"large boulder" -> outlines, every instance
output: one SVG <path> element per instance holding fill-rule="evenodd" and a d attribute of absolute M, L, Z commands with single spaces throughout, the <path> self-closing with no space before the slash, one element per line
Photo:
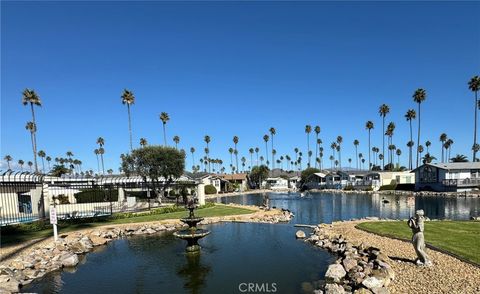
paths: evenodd
<path fill-rule="evenodd" d="M 325 294 L 345 294 L 346 292 L 342 286 L 338 284 L 327 284 L 325 287 Z"/>
<path fill-rule="evenodd" d="M 1 283 L 0 284 L 0 293 L 16 293 L 20 291 L 20 285 L 19 281 L 18 281 L 13 278 L 8 279 L 8 280 Z"/>
<path fill-rule="evenodd" d="M 94 246 L 98 246 L 103 245 L 107 243 L 107 239 L 104 238 L 99 236 L 94 235 L 90 235 L 90 239 L 93 245 Z"/>
<path fill-rule="evenodd" d="M 77 254 L 65 254 L 61 259 L 61 263 L 63 267 L 72 267 L 76 266 L 79 262 L 79 259 Z"/>
<path fill-rule="evenodd" d="M 349 272 L 351 269 L 357 266 L 357 260 L 353 258 L 345 258 L 342 263 L 344 267 L 345 271 Z"/>
<path fill-rule="evenodd" d="M 327 282 L 332 282 L 332 281 L 336 283 L 340 282 L 341 279 L 345 277 L 346 273 L 345 269 L 344 268 L 341 264 L 331 264 L 328 268 L 326 274 L 325 273 L 325 278 Z"/>
<path fill-rule="evenodd" d="M 385 280 L 383 278 L 379 278 L 374 276 L 370 276 L 372 277 L 369 277 L 364 280 L 363 279 L 362 285 L 369 289 L 380 288 L 385 284 Z"/>
<path fill-rule="evenodd" d="M 295 235 L 296 235 L 296 238 L 302 239 L 306 237 L 306 235 L 304 231 L 300 230 L 298 230 Z"/>

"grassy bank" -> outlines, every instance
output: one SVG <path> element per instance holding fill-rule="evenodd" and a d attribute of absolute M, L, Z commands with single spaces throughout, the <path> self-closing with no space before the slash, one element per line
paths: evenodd
<path fill-rule="evenodd" d="M 427 243 L 436 247 L 454 254 L 460 257 L 480 265 L 480 222 L 472 221 L 434 221 L 425 223 L 425 238 Z M 359 228 L 374 233 L 389 237 L 399 238 L 410 241 L 412 236 L 411 231 L 406 222 L 402 221 L 390 221 L 384 222 L 381 221 L 377 222 L 367 222 L 356 225 Z"/>
<path fill-rule="evenodd" d="M 60 234 L 77 230 L 91 228 L 113 224 L 121 224 L 136 223 L 156 221 L 171 219 L 178 219 L 187 216 L 189 212 L 184 209 L 180 209 L 180 211 L 162 213 L 162 212 L 138 215 L 132 214 L 121 214 L 106 218 L 96 219 L 95 222 L 86 222 L 82 219 L 82 223 L 59 223 L 58 227 Z M 32 225 L 19 225 L 1 229 L 1 246 L 12 245 L 18 244 L 27 241 L 37 239 L 47 238 L 53 235 L 52 225 L 46 224 L 44 225 L 38 224 Z M 249 214 L 254 212 L 253 210 L 244 208 L 234 207 L 218 204 L 213 205 L 211 204 L 205 207 L 197 209 L 195 215 L 202 217 L 212 217 L 234 215 Z"/>

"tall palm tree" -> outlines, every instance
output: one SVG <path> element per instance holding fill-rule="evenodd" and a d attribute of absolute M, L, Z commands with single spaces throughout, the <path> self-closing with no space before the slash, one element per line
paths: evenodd
<path fill-rule="evenodd" d="M 358 148 L 359 142 L 356 138 L 353 142 L 355 148 L 356 158 L 356 168 L 358 171 L 359 167 L 358 154 Z"/>
<path fill-rule="evenodd" d="M 396 127 L 394 123 L 392 122 L 390 122 L 387 127 L 387 130 L 385 134 L 388 138 L 388 144 L 389 146 L 393 145 L 393 139 L 394 131 Z M 391 168 L 393 164 L 393 149 L 389 148 L 389 162 Z"/>
<path fill-rule="evenodd" d="M 32 89 L 30 89 L 26 88 L 22 93 L 22 101 L 23 105 L 26 105 L 30 104 L 32 116 L 32 122 L 34 126 L 34 130 L 32 134 L 31 134 L 33 142 L 34 163 L 35 167 L 35 172 L 38 172 L 37 157 L 37 152 L 36 131 L 37 131 L 35 115 L 34 109 L 34 105 L 37 106 L 41 107 L 42 103 L 41 99 L 36 92 Z"/>
<path fill-rule="evenodd" d="M 44 159 L 46 156 L 46 155 L 45 151 L 41 150 L 39 151 L 38 152 L 38 156 L 41 158 L 42 162 L 42 173 L 45 173 Z"/>
<path fill-rule="evenodd" d="M 196 148 L 192 147 L 191 146 L 190 151 L 192 155 L 192 167 L 196 166 L 195 165 L 195 156 L 194 158 L 195 149 Z"/>
<path fill-rule="evenodd" d="M 446 158 L 451 158 L 451 150 L 452 146 L 454 143 L 454 142 L 450 137 L 445 143 L 445 149 L 447 154 L 448 152 L 448 157 Z"/>
<path fill-rule="evenodd" d="M 175 147 L 178 151 L 178 145 L 180 141 L 180 137 L 176 135 L 173 137 L 173 142 L 175 143 Z"/>
<path fill-rule="evenodd" d="M 161 112 L 160 116 L 160 120 L 162 121 L 164 137 L 164 145 L 167 146 L 166 133 L 166 125 L 167 123 L 170 119 L 168 113 L 164 112 Z"/>
<path fill-rule="evenodd" d="M 307 151 L 308 159 L 308 163 L 307 167 L 310 167 L 311 165 L 311 157 L 310 152 L 309 137 L 312 130 L 312 129 L 311 125 L 306 125 L 305 128 L 305 132 L 307 136 Z"/>
<path fill-rule="evenodd" d="M 323 153 L 324 149 L 325 148 L 321 147 L 319 149 L 319 162 L 320 170 L 324 169 L 323 168 L 323 158 L 324 154 Z"/>
<path fill-rule="evenodd" d="M 358 156 L 358 157 L 360 160 L 362 164 L 364 162 L 363 158 L 363 154 L 361 153 L 359 153 Z M 360 164 L 360 169 L 362 169 L 362 167 Z"/>
<path fill-rule="evenodd" d="M 25 129 L 30 132 L 32 148 L 35 164 L 36 162 L 36 155 L 37 157 L 36 148 L 35 138 L 36 128 L 36 124 L 32 122 L 27 122 Z M 38 173 L 38 169 L 36 166 L 36 170 Z"/>
<path fill-rule="evenodd" d="M 478 103 L 478 98 L 477 94 L 480 89 L 480 78 L 479 76 L 475 76 L 473 77 L 472 77 L 468 84 L 470 90 L 475 93 L 474 116 L 475 114 L 474 121 L 474 134 L 473 145 L 474 147 L 477 143 L 477 112 L 479 104 Z M 472 148 L 473 152 L 473 162 L 476 162 L 476 148 Z"/>
<path fill-rule="evenodd" d="M 445 157 L 444 152 L 445 142 L 446 142 L 448 138 L 446 133 L 442 133 L 439 138 L 439 139 L 442 144 L 441 143 L 442 150 L 441 161 L 442 163 L 445 162 Z"/>
<path fill-rule="evenodd" d="M 51 168 L 50 163 L 52 159 L 50 156 L 46 156 L 47 166 L 49 171 Z"/>
<path fill-rule="evenodd" d="M 232 140 L 233 140 L 234 146 L 235 151 L 233 152 L 237 151 L 237 153 L 235 153 L 236 163 L 236 167 L 237 171 L 239 170 L 238 167 L 238 156 L 237 145 L 239 141 L 239 140 L 238 136 L 234 136 Z"/>
<path fill-rule="evenodd" d="M 428 139 L 425 143 L 425 145 L 427 149 L 427 153 L 429 153 L 429 148 L 431 145 L 431 143 Z"/>
<path fill-rule="evenodd" d="M 269 137 L 266 133 L 263 137 L 263 141 L 264 139 L 266 149 L 265 150 L 265 159 L 268 161 L 269 156 L 268 155 L 268 144 L 267 144 L 269 140 Z M 267 162 L 267 167 L 268 165 L 268 164 Z"/>
<path fill-rule="evenodd" d="M 259 153 L 260 149 L 257 147 L 255 148 L 256 158 L 257 158 L 256 160 L 256 164 L 258 167 L 259 163 Z"/>
<path fill-rule="evenodd" d="M 409 109 L 405 115 L 406 120 L 409 122 L 410 136 L 410 140 L 407 144 L 407 145 L 409 148 L 409 169 L 412 170 L 413 168 L 412 147 L 414 146 L 413 137 L 412 124 L 412 120 L 416 118 L 416 113 L 414 109 Z"/>
<path fill-rule="evenodd" d="M 146 146 L 147 145 L 148 145 L 147 139 L 144 138 L 140 138 L 140 145 L 142 148 Z"/>
<path fill-rule="evenodd" d="M 400 169 L 400 157 L 402 153 L 401 149 L 397 149 L 396 152 L 397 158 L 398 156 L 397 163 L 397 164 Z"/>
<path fill-rule="evenodd" d="M 211 137 L 209 135 L 205 135 L 204 137 L 204 141 L 206 144 L 206 150 L 209 150 L 209 144 L 211 141 Z M 208 169 L 210 173 L 211 170 L 210 161 L 209 164 Z"/>
<path fill-rule="evenodd" d="M 124 91 L 121 96 L 122 102 L 122 104 L 127 105 L 128 117 L 129 134 L 130 142 L 130 150 L 133 150 L 132 137 L 131 117 L 130 106 L 134 104 L 135 102 L 135 98 L 134 93 L 126 89 L 124 89 Z"/>
<path fill-rule="evenodd" d="M 241 157 L 242 167 L 242 171 L 245 172 L 245 166 L 246 158 L 245 157 Z"/>
<path fill-rule="evenodd" d="M 234 153 L 236 160 L 236 168 L 237 172 L 239 172 L 238 163 L 238 150 L 236 149 L 235 148 Z"/>
<path fill-rule="evenodd" d="M 371 162 L 371 146 L 370 148 L 371 142 L 371 130 L 374 129 L 374 123 L 371 121 L 367 121 L 365 125 L 365 127 L 368 131 L 368 156 L 369 170 L 370 170 L 372 165 Z"/>
<path fill-rule="evenodd" d="M 23 165 L 25 164 L 24 160 L 20 159 L 19 161 L 18 159 L 18 165 L 20 166 L 22 173 L 23 171 Z"/>
<path fill-rule="evenodd" d="M 29 166 L 30 172 L 34 171 L 32 169 L 33 163 L 30 161 L 28 161 L 27 164 Z"/>
<path fill-rule="evenodd" d="M 99 156 L 100 152 L 99 154 L 99 149 L 94 149 L 94 153 L 96 156 L 97 163 L 97 167 L 98 173 L 100 173 L 100 169 Z"/>
<path fill-rule="evenodd" d="M 457 154 L 454 158 L 451 158 L 451 161 L 454 162 L 468 162 L 468 160 L 466 156 L 464 155 Z"/>
<path fill-rule="evenodd" d="M 275 135 L 276 135 L 276 129 L 273 127 L 272 126 L 269 130 L 269 131 L 271 135 L 271 141 L 272 157 L 272 171 L 274 168 L 274 156 L 273 152 L 274 148 L 274 144 L 273 140 Z"/>
<path fill-rule="evenodd" d="M 105 141 L 102 137 L 98 137 L 96 143 L 99 145 L 100 149 L 99 147 L 98 151 L 100 155 L 102 168 L 102 174 L 105 174 L 104 165 L 104 160 L 103 155 L 105 152 L 104 148 L 103 147 L 105 143 Z"/>
<path fill-rule="evenodd" d="M 263 165 L 264 157 L 262 156 L 260 156 L 260 164 Z"/>
<path fill-rule="evenodd" d="M 341 145 L 343 142 L 343 137 L 341 136 L 337 136 L 337 141 L 336 141 L 338 145 L 337 147 L 339 162 L 339 166 L 340 170 L 342 168 L 341 151 Z"/>
<path fill-rule="evenodd" d="M 421 123 L 421 103 L 425 101 L 426 99 L 426 92 L 424 89 L 418 88 L 414 93 L 412 97 L 413 97 L 414 102 L 418 103 L 418 131 L 417 142 L 421 143 L 420 139 Z M 420 156 L 418 148 L 417 149 L 417 166 L 416 164 L 417 168 L 419 164 Z"/>
<path fill-rule="evenodd" d="M 4 158 L 4 159 L 7 163 L 8 169 L 9 170 L 11 169 L 10 162 L 11 161 L 13 160 L 12 156 L 8 155 L 7 154 Z"/>
<path fill-rule="evenodd" d="M 319 135 L 321 131 L 320 125 L 319 127 L 318 125 L 314 127 L 314 131 L 316 135 L 316 143 L 315 158 L 319 157 L 318 156 L 318 152 L 319 142 L 320 142 Z M 317 168 L 317 160 L 315 160 L 315 168 Z"/>
<path fill-rule="evenodd" d="M 232 168 L 233 164 L 233 155 L 234 149 L 230 147 L 228 150 L 228 151 L 230 154 L 230 160 L 231 158 L 230 165 Z"/>
<path fill-rule="evenodd" d="M 251 157 L 250 167 L 254 166 L 253 165 L 253 158 L 254 150 L 253 148 L 249 148 L 250 157 Z"/>
<path fill-rule="evenodd" d="M 424 147 L 421 145 L 420 144 L 417 148 L 417 151 L 421 158 L 421 155 L 424 151 Z"/>
<path fill-rule="evenodd" d="M 379 109 L 379 113 L 382 118 L 382 127 L 383 125 L 382 134 L 382 154 L 385 154 L 385 119 L 386 115 L 390 112 L 390 109 L 388 105 L 384 104 L 382 104 Z M 384 160 L 384 156 L 382 159 L 382 164 L 383 166 L 382 168 L 383 170 L 385 165 Z"/>

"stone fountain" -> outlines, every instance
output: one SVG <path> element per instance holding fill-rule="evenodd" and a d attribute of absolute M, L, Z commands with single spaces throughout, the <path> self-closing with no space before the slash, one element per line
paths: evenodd
<path fill-rule="evenodd" d="M 193 198 L 189 198 L 187 201 L 186 207 L 189 211 L 189 217 L 180 219 L 181 221 L 189 226 L 189 228 L 175 232 L 174 231 L 174 236 L 187 241 L 187 245 L 186 250 L 188 252 L 199 252 L 201 247 L 198 243 L 198 240 L 210 234 L 210 230 L 201 229 L 197 228 L 197 224 L 205 218 L 199 217 L 194 216 L 194 210 L 197 206 Z"/>

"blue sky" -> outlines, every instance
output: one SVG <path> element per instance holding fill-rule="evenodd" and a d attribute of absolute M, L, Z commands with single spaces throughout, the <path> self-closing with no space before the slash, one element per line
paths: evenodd
<path fill-rule="evenodd" d="M 263 136 L 271 126 L 276 127 L 275 147 L 279 155 L 294 154 L 293 148 L 298 147 L 306 154 L 305 124 L 321 125 L 325 150 L 339 134 L 344 137 L 343 160 L 354 155 L 353 140 L 360 139 L 360 151 L 367 155 L 367 133 L 364 127 L 366 120 L 374 120 L 373 145 L 381 147 L 381 120 L 378 114 L 379 104 L 386 103 L 392 109 L 386 120 L 396 122 L 394 142 L 403 151 L 402 164 L 407 164 L 408 125 L 403 116 L 408 108 L 416 108 L 411 97 L 416 88 L 426 88 L 428 97 L 422 108 L 422 143 L 432 141 L 431 153 L 440 158 L 439 134 L 445 132 L 455 141 L 451 154 L 462 153 L 471 156 L 473 129 L 473 96 L 466 84 L 472 76 L 480 74 L 480 24 L 478 20 L 480 2 L 406 2 L 243 2 L 1 2 L 1 155 L 10 154 L 15 159 L 32 160 L 30 138 L 24 126 L 31 118 L 29 109 L 21 104 L 21 91 L 27 87 L 35 89 L 44 102 L 42 108 L 36 109 L 38 129 L 38 147 L 54 158 L 70 150 L 83 162 L 84 169 L 97 169 L 93 151 L 98 135 L 106 139 L 106 168 L 118 169 L 120 154 L 128 151 L 127 108 L 121 104 L 120 96 L 124 87 L 133 90 L 137 100 L 131 111 L 135 145 L 142 136 L 152 144 L 161 144 L 163 140 L 160 112 L 168 112 L 172 120 L 166 125 L 169 142 L 175 134 L 181 137 L 180 146 L 188 150 L 193 145 L 197 150 L 197 163 L 204 146 L 203 135 L 211 135 L 211 156 L 229 162 L 228 148 L 233 146 L 232 136 L 239 136 L 239 154 L 248 158 L 248 148 L 258 146 L 264 155 Z M 191 167 L 191 158 L 187 157 L 187 166 Z"/>

